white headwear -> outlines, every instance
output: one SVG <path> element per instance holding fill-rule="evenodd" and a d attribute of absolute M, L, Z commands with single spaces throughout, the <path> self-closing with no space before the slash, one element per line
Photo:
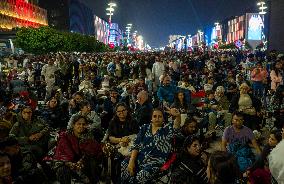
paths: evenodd
<path fill-rule="evenodd" d="M 269 165 L 270 171 L 273 177 L 277 180 L 279 184 L 284 184 L 284 158 L 283 160 L 284 152 L 284 140 L 283 140 L 273 149 L 268 157 L 269 161 Z"/>

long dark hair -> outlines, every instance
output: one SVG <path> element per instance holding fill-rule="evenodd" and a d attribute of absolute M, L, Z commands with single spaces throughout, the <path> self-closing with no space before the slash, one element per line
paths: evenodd
<path fill-rule="evenodd" d="M 120 102 L 115 106 L 114 111 L 114 115 L 111 121 L 119 121 L 119 119 L 116 113 L 118 112 L 116 112 L 118 108 L 118 107 L 122 106 L 127 110 L 127 114 L 126 119 L 128 121 L 132 121 L 132 118 L 129 107 L 125 104 L 127 103 L 121 102 Z"/>
<path fill-rule="evenodd" d="M 187 110 L 188 110 L 188 106 L 185 95 L 186 95 L 184 91 L 181 90 L 177 92 L 176 91 L 174 101 L 174 105 L 177 106 L 178 109 L 180 107 L 182 103 L 180 101 L 178 97 L 179 93 L 182 93 L 184 95 L 183 102 L 183 107 Z"/>
<path fill-rule="evenodd" d="M 211 175 L 210 178 L 209 177 L 211 184 L 229 184 L 233 183 L 239 178 L 240 174 L 239 168 L 235 157 L 231 154 L 226 152 L 220 151 L 216 151 L 211 154 L 209 161 L 209 167 Z M 211 178 L 212 174 L 215 178 Z"/>
<path fill-rule="evenodd" d="M 281 69 L 276 68 L 277 63 L 280 63 L 280 61 L 278 61 L 274 63 L 272 67 L 272 70 L 274 70 L 277 76 L 280 74 Z"/>

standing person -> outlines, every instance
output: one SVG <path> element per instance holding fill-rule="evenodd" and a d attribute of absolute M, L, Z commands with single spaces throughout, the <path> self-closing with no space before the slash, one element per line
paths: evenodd
<path fill-rule="evenodd" d="M 283 84 L 283 80 L 282 75 L 283 71 L 282 70 L 282 62 L 281 64 L 278 60 L 278 62 L 276 62 L 273 68 L 275 69 L 271 70 L 270 74 L 271 82 L 271 90 L 275 92 L 278 86 Z"/>
<path fill-rule="evenodd" d="M 55 73 L 58 69 L 56 65 L 55 66 L 54 61 L 51 57 L 48 61 L 48 64 L 45 64 L 42 69 L 41 74 L 42 75 L 44 80 L 46 84 L 46 99 L 50 98 L 52 90 L 53 90 L 55 82 Z"/>
<path fill-rule="evenodd" d="M 268 74 L 265 68 L 264 69 L 261 62 L 259 62 L 256 64 L 256 68 L 254 68 L 251 74 L 251 79 L 253 83 L 253 85 L 252 83 L 254 95 L 258 97 L 262 97 L 263 96 L 264 86 L 265 82 L 267 79 Z"/>
<path fill-rule="evenodd" d="M 156 56 L 155 59 L 156 62 L 153 64 L 152 71 L 154 80 L 153 83 L 153 90 L 154 92 L 157 91 L 159 84 L 160 86 L 160 81 L 159 79 L 161 75 L 165 72 L 165 66 L 158 56 Z"/>
<path fill-rule="evenodd" d="M 244 116 L 243 114 L 239 112 L 235 112 L 233 115 L 232 125 L 226 128 L 223 134 L 222 141 L 222 151 L 227 151 L 235 155 L 236 155 L 239 166 L 241 172 L 245 172 L 252 164 L 254 160 L 254 155 L 250 147 L 250 143 L 252 146 L 260 155 L 261 151 L 254 136 L 253 131 L 247 127 L 243 125 L 244 123 Z"/>

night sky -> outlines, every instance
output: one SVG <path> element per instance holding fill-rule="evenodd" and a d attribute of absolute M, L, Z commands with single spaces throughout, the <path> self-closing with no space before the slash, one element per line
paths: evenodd
<path fill-rule="evenodd" d="M 137 29 L 138 34 L 142 34 L 146 42 L 152 47 L 156 47 L 165 46 L 168 42 L 168 36 L 172 34 L 177 34 L 186 35 L 196 33 L 196 31 L 210 25 L 214 25 L 214 22 L 221 21 L 226 18 L 248 12 L 256 12 L 257 8 L 256 4 L 258 0 L 113 0 L 113 2 L 117 3 L 116 11 L 114 12 L 113 21 L 119 24 L 123 30 L 128 22 L 133 24 L 133 31 Z M 101 17 L 107 20 L 106 9 L 108 1 L 106 0 L 81 0 L 92 8 L 97 16 Z"/>

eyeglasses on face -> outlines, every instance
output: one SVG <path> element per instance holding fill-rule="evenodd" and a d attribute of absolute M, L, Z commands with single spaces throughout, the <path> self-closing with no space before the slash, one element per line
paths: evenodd
<path fill-rule="evenodd" d="M 122 113 L 128 110 L 124 109 L 123 110 L 117 111 L 115 112 L 120 113 Z"/>

